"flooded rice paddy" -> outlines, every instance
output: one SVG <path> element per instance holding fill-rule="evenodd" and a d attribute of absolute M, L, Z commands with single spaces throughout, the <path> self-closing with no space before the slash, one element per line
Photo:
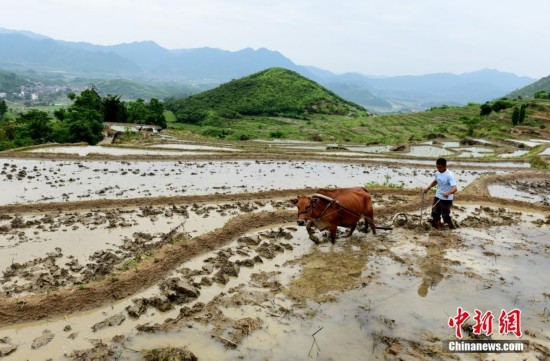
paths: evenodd
<path fill-rule="evenodd" d="M 70 360 L 94 359 L 141 360 L 152 350 L 186 348 L 201 360 L 283 360 L 306 359 L 326 360 L 403 359 L 439 360 L 544 359 L 550 358 L 550 273 L 548 269 L 550 254 L 550 185 L 545 177 L 530 180 L 528 173 L 514 169 L 529 163 L 507 162 L 452 162 L 450 166 L 460 184 L 452 214 L 459 228 L 437 231 L 428 226 L 430 196 L 422 203 L 417 190 L 433 180 L 434 161 L 381 157 L 360 165 L 346 162 L 347 154 L 366 151 L 349 147 L 347 151 L 325 151 L 339 161 L 303 160 L 219 160 L 215 161 L 159 160 L 54 160 L 14 158 L 0 158 L 0 205 L 6 210 L 0 213 L 0 358 L 8 360 L 35 359 Z M 366 234 L 360 225 L 351 238 L 344 238 L 344 229 L 339 229 L 336 243 L 313 244 L 304 228 L 295 226 L 296 210 L 287 201 L 307 188 L 365 186 L 372 188 L 376 225 L 394 228 Z M 443 351 L 442 341 L 456 339 L 448 321 L 459 308 L 495 313 L 516 308 L 522 310 L 523 341 L 529 341 L 529 350 L 520 354 L 451 354 Z M 460 192 L 489 175 L 501 175 L 507 181 L 487 185 L 491 197 Z M 135 205 L 80 208 L 83 200 L 136 199 Z M 408 156 L 438 158 L 440 149 L 459 148 L 452 142 L 442 148 L 425 145 L 412 148 Z M 212 201 L 212 195 L 239 194 L 244 201 Z M 58 205 L 49 211 L 33 210 L 33 203 L 47 208 L 48 202 L 67 202 L 68 210 Z M 178 152 L 215 150 L 206 145 L 198 148 L 178 148 Z M 164 204 L 147 204 L 148 198 L 165 196 Z M 476 339 L 471 332 L 472 318 L 464 329 L 466 339 Z M 247 193 L 265 192 L 264 199 L 249 199 Z M 180 195 L 193 195 L 206 201 L 185 201 Z M 513 335 L 494 335 L 492 339 L 517 340 Z M 367 150 L 382 155 L 386 148 Z M 290 146 L 316 144 L 285 142 Z"/>
<path fill-rule="evenodd" d="M 117 156 L 132 155 L 188 155 L 195 154 L 192 152 L 161 150 L 145 149 L 141 149 L 118 147 L 90 146 L 66 146 L 62 147 L 49 147 L 30 150 L 29 152 L 34 153 L 66 154 L 75 154 L 84 157 L 90 154 L 100 154 Z M 205 153 L 209 155 L 214 153 Z"/>
<path fill-rule="evenodd" d="M 0 159 L 0 178 L 3 190 L 0 196 L 0 205 L 20 203 L 72 201 L 111 198 L 131 198 L 153 196 L 171 196 L 185 194 L 220 194 L 254 192 L 278 189 L 317 187 L 348 187 L 373 183 L 402 185 L 408 188 L 422 187 L 429 183 L 435 173 L 428 165 L 425 169 L 380 165 L 376 164 L 368 165 L 329 162 L 283 161 L 197 161 L 193 162 L 175 161 L 131 161 L 59 161 L 16 159 Z M 460 187 L 465 187 L 477 177 L 493 171 L 463 170 L 455 170 Z"/>
<path fill-rule="evenodd" d="M 141 360 L 139 351 L 162 347 L 187 347 L 200 359 L 232 360 L 237 358 L 282 360 L 300 358 L 361 360 L 367 353 L 377 359 L 397 358 L 454 359 L 455 355 L 441 352 L 441 341 L 452 339 L 454 331 L 446 325 L 458 306 L 471 311 L 478 309 L 497 313 L 502 309 L 521 308 L 524 334 L 537 349 L 521 356 L 534 360 L 544 355 L 550 344 L 545 310 L 550 306 L 550 298 L 545 288 L 550 282 L 546 269 L 550 255 L 550 229 L 543 215 L 495 207 L 468 206 L 458 206 L 455 213 L 459 229 L 452 231 L 431 231 L 413 222 L 396 220 L 393 232 L 381 231 L 375 236 L 358 232 L 349 239 L 339 238 L 335 245 L 328 243 L 316 245 L 309 240 L 303 227 L 297 228 L 292 224 L 283 224 L 246 233 L 219 249 L 211 251 L 184 263 L 166 276 L 163 282 L 107 307 L 13 327 L 3 327 L 0 331 L 17 349 L 6 360 L 26 358 L 78 359 L 77 355 L 98 353 L 98 339 L 112 357 L 122 360 Z M 383 204 L 392 201 L 380 199 Z"/>

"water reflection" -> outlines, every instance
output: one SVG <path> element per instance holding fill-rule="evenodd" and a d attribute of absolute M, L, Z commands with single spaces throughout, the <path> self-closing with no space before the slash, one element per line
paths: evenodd
<path fill-rule="evenodd" d="M 418 295 L 421 297 L 426 297 L 428 293 L 428 290 L 434 290 L 435 288 L 444 277 L 442 270 L 442 267 L 444 255 L 444 250 L 438 244 L 430 243 L 426 247 L 426 256 L 420 261 L 420 266 L 422 282 L 418 289 Z"/>

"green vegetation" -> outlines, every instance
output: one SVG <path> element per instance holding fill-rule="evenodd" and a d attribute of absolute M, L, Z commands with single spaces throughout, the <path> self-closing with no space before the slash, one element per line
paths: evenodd
<path fill-rule="evenodd" d="M 213 126 L 221 126 L 228 120 L 239 119 L 244 116 L 268 116 L 273 117 L 282 116 L 297 119 L 303 119 L 312 114 L 318 114 L 356 116 L 365 113 L 365 108 L 345 100 L 314 82 L 292 71 L 281 68 L 271 68 L 246 77 L 226 83 L 214 89 L 200 93 L 184 99 L 167 102 L 166 108 L 174 112 L 177 122 Z"/>
<path fill-rule="evenodd" d="M 71 93 L 67 96 L 73 102 L 69 107 L 56 109 L 53 113 L 56 119 L 52 119 L 49 113 L 38 109 L 33 109 L 13 117 L 5 117 L 7 110 L 0 113 L 0 151 L 13 148 L 41 144 L 49 142 L 68 143 L 84 142 L 95 145 L 103 138 L 104 121 L 144 123 L 166 127 L 163 103 L 154 98 L 147 103 L 142 99 L 127 104 L 121 101 L 119 96 L 109 95 L 103 98 L 98 93 L 95 87 L 83 91 L 78 95 Z M 0 104 L 0 112 L 3 108 Z"/>
<path fill-rule="evenodd" d="M 6 102 L 2 99 L 0 102 L 0 120 L 3 120 L 6 113 L 7 113 L 8 109 Z"/>
<path fill-rule="evenodd" d="M 550 167 L 549 163 L 544 160 L 541 156 L 532 156 L 530 160 L 531 167 L 537 169 L 549 169 Z"/>
<path fill-rule="evenodd" d="M 534 100 L 509 100 L 512 108 L 505 108 L 485 116 L 479 116 L 481 105 L 474 103 L 462 107 L 448 106 L 434 107 L 427 111 L 421 112 L 352 117 L 337 115 L 309 114 L 306 119 L 294 119 L 286 117 L 262 116 L 242 116 L 237 119 L 220 119 L 216 122 L 204 122 L 208 125 L 184 124 L 171 120 L 168 124 L 169 131 L 177 135 L 207 137 L 231 140 L 266 139 L 295 139 L 343 143 L 348 142 L 367 144 L 387 144 L 408 143 L 435 138 L 441 134 L 450 139 L 461 139 L 467 137 L 510 138 L 513 125 L 511 121 L 514 106 L 517 106 L 521 113 L 522 104 L 525 114 L 521 126 L 538 127 L 544 124 L 548 125 L 545 119 L 550 113 L 550 101 L 538 99 Z"/>
<path fill-rule="evenodd" d="M 550 99 L 550 93 L 546 91 L 542 90 L 543 91 L 539 91 L 534 94 L 534 98 L 537 99 Z"/>
<path fill-rule="evenodd" d="M 10 93 L 15 92 L 19 92 L 22 85 L 28 85 L 31 83 L 26 79 L 13 72 L 9 72 L 4 70 L 0 70 L 0 92 Z"/>

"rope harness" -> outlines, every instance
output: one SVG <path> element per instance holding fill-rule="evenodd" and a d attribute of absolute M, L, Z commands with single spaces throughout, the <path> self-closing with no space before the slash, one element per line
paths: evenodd
<path fill-rule="evenodd" d="M 310 197 L 315 198 L 323 199 L 329 202 L 320 215 L 316 218 L 310 217 L 314 224 L 316 225 L 317 221 L 318 220 L 335 213 L 338 213 L 338 222 L 341 223 L 341 213 L 342 211 L 354 216 L 360 219 L 363 218 L 367 220 L 373 222 L 373 219 L 362 214 L 355 212 L 344 206 L 337 200 L 321 194 L 316 193 Z M 314 204 L 312 204 L 304 210 L 298 213 L 298 215 L 308 213 L 313 211 Z M 333 204 L 337 204 L 337 208 L 333 212 L 326 213 Z"/>

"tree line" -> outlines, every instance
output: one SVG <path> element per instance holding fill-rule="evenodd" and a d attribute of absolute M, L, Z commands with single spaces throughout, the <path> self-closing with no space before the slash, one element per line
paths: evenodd
<path fill-rule="evenodd" d="M 104 122 L 137 123 L 159 126 L 163 128 L 167 126 L 164 114 L 164 104 L 157 99 L 153 98 L 147 103 L 142 98 L 132 102 L 123 102 L 118 95 L 109 95 L 101 97 L 94 86 L 83 91 L 78 95 L 72 92 L 67 97 L 73 101 L 71 105 L 66 108 L 61 108 L 53 112 L 54 118 L 47 112 L 35 109 L 30 110 L 8 119 L 7 115 L 8 109 L 4 100 L 0 101 L 0 151 L 13 148 L 53 142 L 62 143 L 68 143 L 85 142 L 91 145 L 95 145 L 103 138 Z"/>

